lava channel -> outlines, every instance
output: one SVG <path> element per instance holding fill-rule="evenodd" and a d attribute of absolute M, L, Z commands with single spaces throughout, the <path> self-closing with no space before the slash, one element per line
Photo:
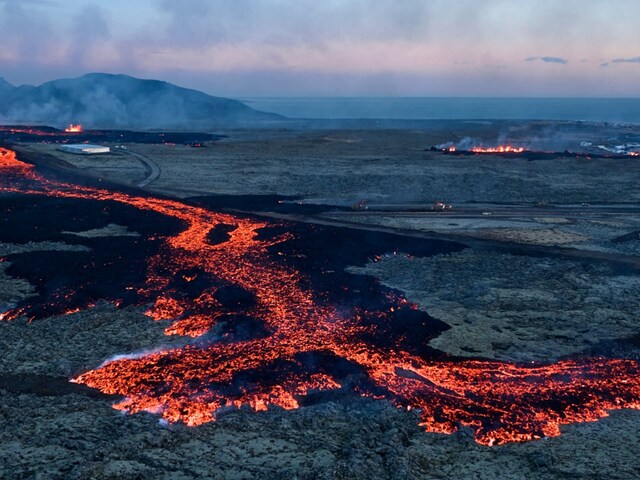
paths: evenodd
<path fill-rule="evenodd" d="M 238 303 L 237 315 L 259 319 L 264 325 L 264 333 L 256 338 L 213 339 L 146 355 L 110 361 L 71 380 L 123 398 L 113 406 L 128 413 L 151 412 L 171 421 L 194 426 L 213 421 L 221 412 L 247 406 L 258 412 L 273 406 L 296 410 L 308 394 L 350 388 L 363 396 L 388 400 L 399 407 L 419 410 L 422 425 L 428 432 L 451 433 L 463 426 L 473 429 L 478 444 L 493 445 L 559 436 L 561 425 L 598 420 L 614 409 L 640 409 L 640 363 L 636 360 L 589 358 L 546 364 L 513 364 L 502 362 L 424 358 L 398 346 L 381 345 L 364 339 L 375 338 L 375 325 L 362 318 L 388 319 L 394 309 L 417 308 L 398 295 L 391 309 L 372 312 L 346 311 L 323 300 L 322 292 L 313 292 L 302 272 L 270 255 L 268 248 L 291 237 L 286 233 L 266 241 L 258 233 L 270 223 L 215 212 L 182 202 L 54 181 L 39 174 L 33 167 L 18 160 L 14 152 L 0 148 L 0 193 L 5 193 L 120 202 L 143 211 L 152 211 L 177 220 L 184 226 L 179 233 L 162 237 L 161 251 L 149 260 L 145 283 L 139 287 L 140 304 L 149 304 L 148 316 L 171 321 L 166 334 L 199 337 L 206 334 L 228 312 L 221 308 L 219 296 L 221 285 L 230 285 L 250 296 L 252 301 Z M 315 355 L 345 362 L 357 369 L 366 380 L 349 383 L 319 362 L 311 366 L 304 355 Z M 211 245 L 207 235 L 219 226 L 229 226 L 226 241 Z M 29 313 L 29 307 L 24 307 L 2 314 L 6 321 Z M 180 285 L 196 285 L 197 295 L 184 295 Z M 198 283 L 198 276 L 216 280 Z"/>

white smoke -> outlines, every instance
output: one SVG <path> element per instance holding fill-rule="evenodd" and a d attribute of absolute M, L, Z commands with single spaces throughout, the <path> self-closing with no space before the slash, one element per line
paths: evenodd
<path fill-rule="evenodd" d="M 453 147 L 460 150 L 469 150 L 474 147 L 482 144 L 481 140 L 469 137 L 466 137 L 461 140 L 457 142 L 452 142 L 452 141 L 440 144 L 435 147 L 441 149 L 447 149 Z"/>
<path fill-rule="evenodd" d="M 110 357 L 101 364 L 98 368 L 102 368 L 111 363 L 121 360 L 135 360 L 146 357 L 151 355 L 169 351 L 170 347 L 159 347 L 152 349 L 147 349 L 132 353 L 126 354 L 118 354 Z"/>

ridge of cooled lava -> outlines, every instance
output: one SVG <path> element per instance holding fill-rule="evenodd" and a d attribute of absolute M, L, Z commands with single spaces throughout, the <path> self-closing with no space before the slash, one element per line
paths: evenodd
<path fill-rule="evenodd" d="M 375 341 L 377 333 L 393 320 L 393 314 L 418 309 L 399 295 L 391 294 L 372 311 L 333 305 L 294 264 L 271 254 L 271 248 L 293 240 L 286 228 L 266 239 L 263 230 L 278 227 L 268 222 L 224 214 L 185 202 L 58 181 L 43 176 L 31 165 L 19 161 L 12 150 L 0 149 L 0 193 L 118 203 L 171 218 L 183 225 L 178 233 L 153 239 L 160 242 L 160 250 L 149 259 L 146 279 L 135 291 L 139 305 L 150 304 L 149 317 L 173 321 L 165 333 L 202 339 L 184 347 L 110 361 L 72 380 L 123 398 L 113 406 L 128 413 L 151 412 L 169 421 L 195 426 L 215 420 L 222 411 L 247 405 L 257 412 L 276 405 L 285 409 L 297 409 L 308 394 L 351 388 L 362 396 L 389 400 L 399 407 L 420 410 L 421 425 L 429 432 L 452 433 L 462 426 L 471 427 L 479 444 L 492 445 L 558 436 L 561 425 L 596 420 L 607 415 L 607 411 L 625 408 L 640 409 L 640 363 L 635 360 L 594 358 L 567 360 L 552 364 L 521 364 L 448 358 L 428 350 L 422 353 L 397 345 Z M 256 319 L 263 325 L 261 335 L 206 338 L 209 330 L 224 317 Z M 38 319 L 38 305 L 32 299 L 1 316 L 6 322 L 22 316 Z M 341 363 L 359 374 L 348 381 L 335 365 Z M 210 233 L 223 226 L 226 234 L 222 241 L 211 242 Z M 59 303 L 46 310 L 68 311 L 62 294 Z M 314 355 L 325 361 L 305 361 Z M 235 301 L 236 311 L 228 310 Z"/>

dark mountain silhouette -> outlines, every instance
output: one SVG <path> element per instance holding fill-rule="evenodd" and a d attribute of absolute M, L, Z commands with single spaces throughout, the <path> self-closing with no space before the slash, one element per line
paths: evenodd
<path fill-rule="evenodd" d="M 89 128 L 178 129 L 210 128 L 228 125 L 251 125 L 284 119 L 278 115 L 257 111 L 238 101 L 208 95 L 199 91 L 183 88 L 166 82 L 140 79 L 124 75 L 93 73 L 76 78 L 51 81 L 36 87 L 30 86 L 14 87 L 0 78 L 0 123 L 43 124 L 62 127 L 71 123 L 81 123 Z"/>

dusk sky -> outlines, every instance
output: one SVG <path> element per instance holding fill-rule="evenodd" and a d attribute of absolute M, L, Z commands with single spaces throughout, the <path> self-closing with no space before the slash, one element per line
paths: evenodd
<path fill-rule="evenodd" d="M 99 2 L 88 0 L 0 0 L 0 76 L 14 84 L 37 84 L 57 78 L 93 72 L 123 73 L 146 78 L 156 78 L 223 96 L 303 96 L 322 95 L 343 96 L 640 96 L 640 2 L 636 0 L 177 0 L 112 0 Z"/>

